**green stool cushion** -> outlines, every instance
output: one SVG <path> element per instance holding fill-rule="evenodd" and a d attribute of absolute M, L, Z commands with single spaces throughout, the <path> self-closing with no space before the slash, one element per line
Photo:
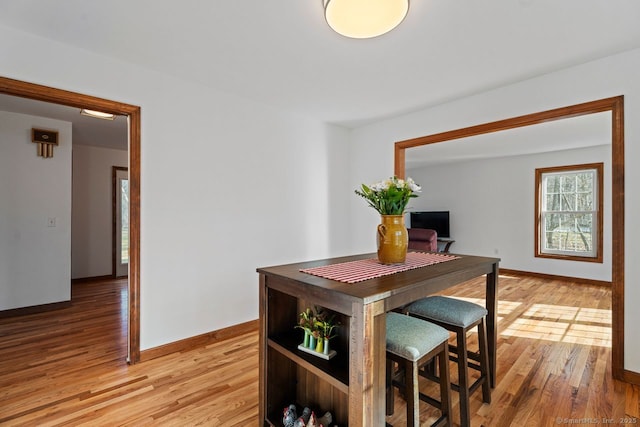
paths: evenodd
<path fill-rule="evenodd" d="M 409 305 L 406 309 L 407 312 L 424 318 L 465 328 L 471 325 L 487 315 L 488 311 L 484 308 L 476 304 L 466 301 L 440 296 L 434 296 L 421 299 Z"/>
<path fill-rule="evenodd" d="M 449 339 L 449 333 L 446 329 L 426 321 L 395 312 L 390 312 L 386 314 L 386 349 L 390 352 L 411 361 L 416 361 L 436 347 Z"/>

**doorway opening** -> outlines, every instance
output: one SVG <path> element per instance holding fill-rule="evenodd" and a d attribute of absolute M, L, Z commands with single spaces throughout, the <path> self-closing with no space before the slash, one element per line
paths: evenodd
<path fill-rule="evenodd" d="M 612 192 L 612 216 L 615 220 L 612 225 L 612 342 L 611 346 L 612 356 L 612 373 L 614 379 L 632 382 L 632 373 L 624 370 L 624 267 L 625 263 L 624 224 L 624 96 L 618 96 L 530 114 L 416 138 L 395 143 L 394 170 L 396 176 L 404 178 L 406 171 L 406 150 L 411 148 L 485 134 L 523 127 L 551 121 L 591 114 L 606 112 L 611 112 Z"/>
<path fill-rule="evenodd" d="M 120 278 L 128 276 L 129 248 L 129 187 L 128 168 L 112 166 L 112 218 L 113 222 L 112 231 L 112 270 L 114 278 Z"/>
<path fill-rule="evenodd" d="M 129 363 L 137 363 L 140 359 L 140 212 L 140 142 L 140 107 L 133 105 L 40 85 L 7 78 L 0 76 L 0 93 L 78 108 L 84 108 L 128 117 L 129 151 L 128 157 L 129 169 L 128 189 L 129 193 L 129 215 L 128 260 L 129 268 L 128 291 L 128 355 L 127 359 Z"/>

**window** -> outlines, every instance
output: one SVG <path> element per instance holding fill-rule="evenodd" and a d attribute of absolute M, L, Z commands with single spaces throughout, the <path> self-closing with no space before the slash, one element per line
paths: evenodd
<path fill-rule="evenodd" d="M 603 163 L 578 165 L 536 169 L 536 221 L 535 256 L 540 257 L 597 262 L 602 263 L 602 215 Z"/>
<path fill-rule="evenodd" d="M 128 178 L 120 179 L 120 194 L 121 198 L 120 203 L 120 242 L 121 249 L 120 254 L 120 262 L 123 264 L 128 264 L 129 260 L 129 191 L 128 187 L 129 182 Z"/>

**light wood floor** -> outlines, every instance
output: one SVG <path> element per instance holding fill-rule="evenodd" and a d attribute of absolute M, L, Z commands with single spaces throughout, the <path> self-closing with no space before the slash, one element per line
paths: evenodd
<path fill-rule="evenodd" d="M 105 426 L 123 425 L 130 426 L 158 425 L 167 426 L 256 426 L 258 407 L 258 331 L 202 348 L 129 366 L 125 363 L 126 281 L 108 281 L 73 285 L 73 306 L 59 311 L 0 320 L 0 425 L 49 426 L 74 425 Z M 501 277 L 499 290 L 500 310 L 497 383 L 490 405 L 482 404 L 479 393 L 472 397 L 473 426 L 515 426 L 594 425 L 587 418 L 597 420 L 600 425 L 605 417 L 618 426 L 627 417 L 629 425 L 640 424 L 640 388 L 611 380 L 610 355 L 610 290 L 601 287 L 527 278 Z M 473 300 L 482 299 L 482 281 L 471 281 L 452 289 L 447 293 Z M 403 425 L 404 403 L 397 398 L 395 414 L 387 420 L 397 426 Z M 423 403 L 422 421 L 427 424 L 434 412 Z M 426 382 L 422 388 L 428 392 L 434 387 Z M 457 396 L 454 392 L 454 412 L 458 411 Z"/>

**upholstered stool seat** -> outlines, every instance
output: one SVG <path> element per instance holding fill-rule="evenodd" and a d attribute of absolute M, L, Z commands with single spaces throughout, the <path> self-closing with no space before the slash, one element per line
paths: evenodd
<path fill-rule="evenodd" d="M 411 313 L 419 314 L 423 317 L 453 325 L 466 328 L 478 322 L 483 317 L 489 313 L 485 308 L 470 302 L 453 298 L 440 296 L 432 296 L 416 301 L 405 308 Z"/>
<path fill-rule="evenodd" d="M 431 426 L 451 425 L 450 383 L 448 361 L 448 346 L 449 332 L 443 328 L 429 322 L 395 312 L 386 313 L 387 396 L 387 415 L 393 414 L 394 401 L 393 386 L 403 387 L 407 403 L 407 427 L 420 426 L 419 417 L 419 403 L 421 399 L 441 410 L 441 415 Z M 436 400 L 424 394 L 419 391 L 418 377 L 420 367 L 431 361 L 438 356 L 440 372 L 440 401 Z M 402 382 L 395 380 L 393 370 L 393 362 L 398 363 L 399 371 L 405 374 Z"/>
<path fill-rule="evenodd" d="M 432 322 L 448 330 L 456 333 L 457 346 L 449 346 L 449 351 L 455 354 L 450 358 L 458 363 L 458 383 L 450 386 L 460 394 L 461 426 L 470 426 L 469 395 L 482 385 L 483 402 L 491 403 L 491 393 L 489 381 L 489 369 L 485 319 L 488 312 L 485 308 L 473 303 L 453 298 L 438 296 L 432 296 L 417 301 L 405 307 L 404 311 L 411 316 Z M 478 328 L 478 338 L 479 348 L 478 352 L 470 352 L 467 347 L 467 332 L 477 326 Z M 480 376 L 473 384 L 469 384 L 469 376 L 467 367 L 480 371 Z M 427 370 L 427 377 L 434 377 Z"/>

